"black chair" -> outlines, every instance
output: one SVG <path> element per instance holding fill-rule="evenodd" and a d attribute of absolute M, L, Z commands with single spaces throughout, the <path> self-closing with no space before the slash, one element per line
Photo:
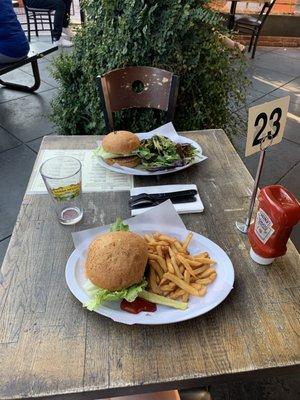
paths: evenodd
<path fill-rule="evenodd" d="M 113 113 L 121 110 L 133 108 L 151 108 L 166 111 L 165 123 L 173 121 L 178 91 L 179 81 L 178 76 L 168 71 L 152 67 L 142 66 L 132 66 L 113 70 L 102 76 L 97 76 L 97 84 L 98 90 L 101 100 L 101 104 L 104 115 L 106 127 L 106 134 L 114 130 Z"/>
<path fill-rule="evenodd" d="M 27 64 L 31 64 L 34 78 L 34 82 L 32 86 L 27 86 L 20 84 L 12 82 L 6 81 L 0 79 L 0 85 L 2 85 L 6 88 L 20 91 L 32 93 L 39 89 L 41 83 L 38 65 L 38 60 L 58 49 L 58 46 L 41 43 L 30 44 L 30 50 L 27 56 L 20 60 L 16 62 L 5 64 L 0 64 L 0 76 L 17 69 Z"/>
<path fill-rule="evenodd" d="M 247 15 L 234 15 L 234 28 L 243 33 L 251 33 L 251 37 L 249 45 L 248 52 L 252 51 L 251 57 L 254 58 L 256 50 L 257 44 L 261 30 L 266 20 L 272 9 L 275 4 L 276 0 L 272 0 L 272 1 L 264 3 L 263 7 L 258 17 L 255 17 Z"/>
<path fill-rule="evenodd" d="M 52 43 L 53 41 L 53 30 L 52 15 L 55 10 L 49 9 L 45 9 L 29 7 L 26 3 L 26 0 L 23 0 L 24 6 L 27 22 L 27 31 L 28 41 L 31 42 L 31 24 L 34 24 L 34 28 L 36 36 L 39 36 L 39 31 L 50 31 L 51 35 Z M 49 25 L 49 27 L 46 26 Z"/>

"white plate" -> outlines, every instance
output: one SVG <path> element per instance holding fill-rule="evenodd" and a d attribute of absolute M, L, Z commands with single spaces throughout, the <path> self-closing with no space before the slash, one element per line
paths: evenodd
<path fill-rule="evenodd" d="M 213 283 L 207 287 L 207 294 L 203 297 L 191 297 L 189 303 L 188 309 L 183 311 L 164 306 L 157 305 L 157 311 L 153 313 L 142 312 L 136 315 L 125 312 L 120 309 L 120 302 L 108 302 L 104 305 L 98 308 L 95 312 L 113 319 L 114 321 L 126 324 L 137 324 L 156 325 L 173 323 L 182 321 L 197 317 L 211 310 L 221 303 L 228 295 L 233 288 L 234 278 L 234 270 L 231 261 L 225 252 L 215 243 L 200 234 L 194 233 L 193 238 L 189 247 L 189 251 L 193 254 L 203 251 L 207 251 L 216 262 L 217 277 Z M 75 297 L 82 303 L 86 302 L 89 298 L 83 287 L 86 280 L 84 273 L 84 262 L 78 250 L 74 250 L 68 260 L 66 267 L 66 279 L 68 287 Z M 186 231 L 181 235 L 177 235 L 178 240 L 183 240 L 186 236 Z M 154 231 L 144 230 L 136 233 L 144 234 L 149 233 Z M 89 240 L 84 243 L 84 248 L 87 249 L 90 241 Z M 164 233 L 175 236 L 172 232 L 164 232 Z"/>
<path fill-rule="evenodd" d="M 199 155 L 194 161 L 186 165 L 179 167 L 163 170 L 153 172 L 147 171 L 143 169 L 138 167 L 134 168 L 129 168 L 120 166 L 116 164 L 112 165 L 107 164 L 101 157 L 97 156 L 97 159 L 101 166 L 111 171 L 124 174 L 146 176 L 161 175 L 173 173 L 187 168 L 207 158 L 207 157 L 203 156 L 201 146 L 196 142 L 190 139 L 177 135 L 176 134 L 176 139 L 172 141 L 179 143 L 189 143 L 193 145 L 198 151 Z M 145 134 L 137 134 L 141 140 L 144 138 Z M 146 136 L 151 137 L 155 135 L 152 133 Z M 169 135 L 161 135 L 167 137 Z M 101 142 L 98 144 L 101 145 Z"/>

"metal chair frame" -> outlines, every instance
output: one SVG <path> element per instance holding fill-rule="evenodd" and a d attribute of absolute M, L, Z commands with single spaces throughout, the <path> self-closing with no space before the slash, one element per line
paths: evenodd
<path fill-rule="evenodd" d="M 45 45 L 41 46 L 37 44 L 31 44 L 29 54 L 22 59 L 16 62 L 0 65 L 0 76 L 4 75 L 9 72 L 19 68 L 25 65 L 30 63 L 32 68 L 33 74 L 34 82 L 32 86 L 27 86 L 20 84 L 12 82 L 6 81 L 0 79 L 0 84 L 9 89 L 11 89 L 29 93 L 32 93 L 39 89 L 41 83 L 38 65 L 38 60 L 58 49 L 58 46 L 49 47 L 49 45 L 45 47 Z"/>
<path fill-rule="evenodd" d="M 239 29 L 239 27 L 243 30 L 244 28 L 244 30 L 252 32 L 252 33 L 248 49 L 248 52 L 252 52 L 251 58 L 254 58 L 259 37 L 261 30 L 263 27 L 267 18 L 276 2 L 276 0 L 272 0 L 269 2 L 265 2 L 261 11 L 256 21 L 261 23 L 257 24 L 258 25 L 247 24 L 247 22 L 243 22 L 235 21 L 234 23 L 234 27 Z"/>

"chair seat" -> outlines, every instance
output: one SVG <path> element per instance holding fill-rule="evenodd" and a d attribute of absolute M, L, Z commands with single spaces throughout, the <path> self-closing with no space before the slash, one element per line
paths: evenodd
<path fill-rule="evenodd" d="M 235 24 L 244 25 L 248 25 L 258 27 L 261 25 L 261 21 L 254 17 L 246 15 L 237 15 L 234 20 Z"/>
<path fill-rule="evenodd" d="M 39 8 L 27 7 L 27 10 L 30 12 L 45 13 L 53 12 L 55 10 L 53 9 L 45 9 Z"/>

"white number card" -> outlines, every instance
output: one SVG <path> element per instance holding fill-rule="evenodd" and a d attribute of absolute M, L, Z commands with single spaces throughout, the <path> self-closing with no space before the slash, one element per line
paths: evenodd
<path fill-rule="evenodd" d="M 248 117 L 248 129 L 245 156 L 249 156 L 267 147 L 280 143 L 283 137 L 287 116 L 290 98 L 291 97 L 287 96 L 250 108 L 249 110 Z"/>

